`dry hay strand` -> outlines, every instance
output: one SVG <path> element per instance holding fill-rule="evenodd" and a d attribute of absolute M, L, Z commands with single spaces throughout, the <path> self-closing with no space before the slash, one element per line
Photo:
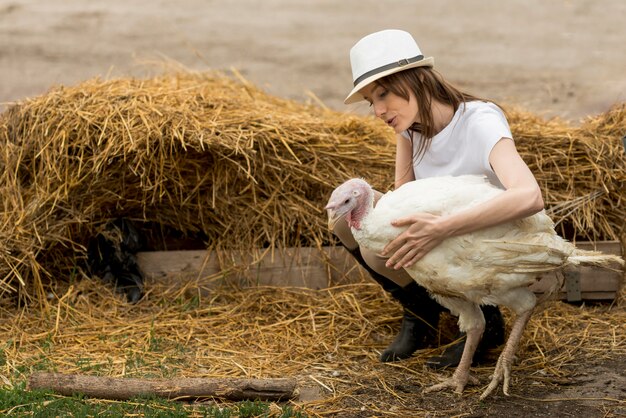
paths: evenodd
<path fill-rule="evenodd" d="M 445 393 L 425 396 L 420 391 L 446 372 L 434 372 L 424 367 L 425 359 L 439 351 L 435 349 L 419 350 L 411 359 L 397 363 L 380 363 L 377 356 L 397 332 L 401 311 L 376 284 L 364 282 L 321 290 L 260 287 L 251 288 L 211 287 L 211 283 L 200 280 L 169 287 L 150 282 L 146 298 L 131 307 L 99 282 L 87 279 L 68 285 L 57 285 L 48 307 L 28 306 L 17 310 L 6 305 L 6 298 L 0 301 L 0 355 L 0 378 L 9 386 L 17 384 L 37 370 L 119 377 L 296 378 L 300 387 L 317 389 L 318 399 L 291 401 L 296 408 L 312 416 L 357 416 L 365 410 L 370 415 L 397 417 L 423 415 L 427 412 L 450 416 L 458 399 L 457 395 Z M 569 385 L 585 365 L 597 361 L 623 358 L 626 354 L 626 310 L 604 306 L 578 307 L 552 301 L 530 320 L 519 351 L 520 361 L 514 368 L 512 393 L 522 396 L 539 388 L 547 392 L 562 384 Z M 478 367 L 474 369 L 482 384 L 466 388 L 467 396 L 477 399 L 493 367 Z"/>
<path fill-rule="evenodd" d="M 48 282 L 67 279 L 81 269 L 87 241 L 109 221 L 121 217 L 140 221 L 143 234 L 154 237 L 152 249 L 166 249 L 168 236 L 200 239 L 204 248 L 240 250 L 249 253 L 261 249 L 334 244 L 335 240 L 327 230 L 323 207 L 333 187 L 349 177 L 366 177 L 377 189 L 386 190 L 393 184 L 394 133 L 375 118 L 350 115 L 270 96 L 244 80 L 219 73 L 178 72 L 147 79 L 88 80 L 76 86 L 55 88 L 45 95 L 16 104 L 0 115 L 0 130 L 3 209 L 0 219 L 0 293 L 20 293 L 21 298 L 44 301 Z M 537 175 L 552 215 L 566 238 L 615 239 L 624 226 L 625 161 L 620 139 L 625 111 L 623 105 L 577 129 L 556 120 L 546 121 L 523 111 L 510 111 L 511 125 L 522 154 Z"/>

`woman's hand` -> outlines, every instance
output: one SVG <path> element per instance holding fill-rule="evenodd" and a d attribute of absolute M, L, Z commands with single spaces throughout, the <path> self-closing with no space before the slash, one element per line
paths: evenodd
<path fill-rule="evenodd" d="M 427 213 L 418 213 L 408 217 L 395 220 L 392 223 L 393 226 L 400 227 L 408 226 L 408 229 L 400 234 L 385 247 L 382 252 L 383 256 L 391 255 L 386 263 L 387 268 L 399 269 L 409 267 L 417 262 L 446 238 L 439 225 L 440 216 Z"/>

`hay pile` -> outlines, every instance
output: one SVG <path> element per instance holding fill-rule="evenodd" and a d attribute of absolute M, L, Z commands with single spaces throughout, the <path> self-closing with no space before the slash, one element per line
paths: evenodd
<path fill-rule="evenodd" d="M 536 177 L 542 189 L 548 212 L 557 224 L 557 230 L 563 236 L 571 240 L 580 239 L 592 241 L 607 240 L 620 240 L 625 243 L 626 197 L 626 151 L 621 139 L 626 136 L 626 104 L 620 104 L 601 115 L 587 118 L 578 128 L 558 118 L 546 121 L 534 115 L 520 111 L 509 111 L 509 122 L 520 153 Z"/>
<path fill-rule="evenodd" d="M 147 235 L 159 228 L 159 232 L 202 239 L 205 247 L 246 250 L 265 247 L 320 246 L 332 242 L 322 208 L 332 188 L 348 177 L 363 176 L 382 191 L 391 187 L 393 172 L 393 133 L 375 119 L 353 116 L 270 96 L 246 82 L 217 73 L 175 73 L 148 79 L 91 80 L 76 86 L 57 88 L 40 97 L 17 104 L 0 115 L 0 133 L 3 210 L 0 219 L 0 293 L 23 291 L 24 295 L 42 297 L 48 280 L 70 277 L 80 263 L 86 243 L 108 220 L 123 217 L 141 221 Z M 626 111 L 623 105 L 575 129 L 559 121 L 545 121 L 522 112 L 511 112 L 511 124 L 523 155 L 537 175 L 556 220 L 569 227 L 568 235 L 597 239 L 617 239 L 623 231 L 626 164 L 620 140 Z"/>
<path fill-rule="evenodd" d="M 17 284 L 41 283 L 43 267 L 50 274 L 76 265 L 70 254 L 80 254 L 87 240 L 106 221 L 120 217 L 136 219 L 188 235 L 199 234 L 210 248 L 246 249 L 270 246 L 320 245 L 331 240 L 325 224 L 322 207 L 334 184 L 357 174 L 364 165 L 378 187 L 387 187 L 388 168 L 393 162 L 385 128 L 370 121 L 272 97 L 247 84 L 216 74 L 179 74 L 146 80 L 125 79 L 103 82 L 96 79 L 71 88 L 62 88 L 9 109 L 0 120 L 0 139 L 4 152 L 2 163 L 4 209 L 1 221 L 0 286 L 4 290 L 14 291 Z"/>

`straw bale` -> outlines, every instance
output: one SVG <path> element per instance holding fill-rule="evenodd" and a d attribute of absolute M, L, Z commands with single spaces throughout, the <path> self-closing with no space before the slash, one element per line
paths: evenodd
<path fill-rule="evenodd" d="M 216 73 L 173 72 L 147 79 L 89 80 L 75 86 L 53 88 L 49 93 L 14 105 L 0 115 L 0 130 L 3 209 L 0 219 L 0 292 L 21 293 L 42 300 L 47 282 L 72 277 L 80 266 L 87 241 L 109 221 L 121 217 L 137 220 L 146 236 L 168 235 L 201 240 L 204 248 L 252 251 L 257 249 L 324 245 L 335 242 L 327 230 L 323 207 L 332 188 L 349 177 L 366 177 L 377 189 L 388 190 L 392 184 L 394 157 L 393 132 L 374 118 L 340 113 L 318 106 L 272 97 L 239 77 Z M 575 128 L 556 120 L 547 121 L 522 111 L 511 111 L 512 127 L 522 153 L 538 177 L 553 215 L 568 236 L 615 240 L 623 228 L 625 162 L 618 135 L 623 130 L 624 106 Z M 155 238 L 152 250 L 167 245 Z"/>

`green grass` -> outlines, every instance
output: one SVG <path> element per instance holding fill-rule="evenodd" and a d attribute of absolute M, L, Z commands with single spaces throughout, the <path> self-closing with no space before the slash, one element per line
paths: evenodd
<path fill-rule="evenodd" d="M 138 398 L 123 402 L 87 398 L 79 395 L 68 397 L 57 395 L 51 392 L 38 390 L 31 391 L 25 390 L 25 383 L 19 383 L 10 388 L 0 389 L 0 416 L 13 417 L 120 417 L 128 416 L 158 418 L 200 417 L 223 418 L 248 418 L 259 417 L 302 418 L 306 416 L 299 412 L 295 412 L 290 406 L 283 406 L 280 415 L 270 415 L 270 404 L 258 401 L 244 401 L 223 406 L 218 404 L 193 404 L 166 400 L 154 397 Z"/>

